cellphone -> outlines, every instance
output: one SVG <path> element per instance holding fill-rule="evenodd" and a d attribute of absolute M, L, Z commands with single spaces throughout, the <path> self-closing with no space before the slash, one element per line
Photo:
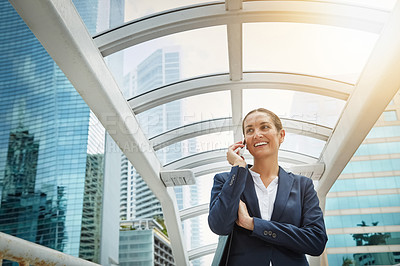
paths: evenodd
<path fill-rule="evenodd" d="M 239 150 L 239 156 L 241 156 L 242 157 L 244 153 L 246 148 L 246 144 L 245 140 L 243 140 L 243 145 L 245 145 L 244 147 Z"/>

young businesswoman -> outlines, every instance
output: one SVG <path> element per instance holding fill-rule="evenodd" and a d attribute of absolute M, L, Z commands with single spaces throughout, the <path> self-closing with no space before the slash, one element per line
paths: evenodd
<path fill-rule="evenodd" d="M 215 175 L 211 194 L 210 209 L 208 219 L 211 230 L 218 235 L 230 235 L 219 265 L 250 265 L 297 266 L 308 265 L 305 254 L 316 256 L 320 255 L 324 250 L 327 239 L 323 216 L 312 180 L 306 177 L 287 172 L 278 165 L 278 151 L 280 144 L 284 141 L 285 133 L 280 120 L 272 111 L 261 108 L 250 112 L 244 117 L 242 125 L 244 140 L 229 146 L 227 154 L 227 160 L 232 166 L 231 171 Z M 254 165 L 247 165 L 243 157 L 239 156 L 238 148 L 246 148 L 254 159 Z"/>

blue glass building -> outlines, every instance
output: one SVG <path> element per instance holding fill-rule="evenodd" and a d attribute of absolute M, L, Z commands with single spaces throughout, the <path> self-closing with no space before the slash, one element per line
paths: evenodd
<path fill-rule="evenodd" d="M 397 94 L 370 132 L 327 195 L 325 217 L 329 238 L 327 245 L 328 261 L 330 265 L 394 265 L 400 263 L 400 252 L 393 252 L 400 243 L 400 204 L 400 161 L 399 156 L 400 122 L 398 118 L 400 107 L 400 95 Z"/>
<path fill-rule="evenodd" d="M 100 263 L 100 238 L 102 215 L 104 136 L 104 130 L 98 122 L 89 127 L 90 122 L 95 118 L 91 113 L 89 108 L 8 1 L 0 0 L 0 50 L 1 54 L 0 63 L 0 189 L 1 196 L 0 217 L 0 231 L 55 249 L 68 254 Z M 75 1 L 76 7 L 84 16 L 89 30 L 93 33 L 96 28 L 97 8 L 98 0 L 93 1 Z"/>

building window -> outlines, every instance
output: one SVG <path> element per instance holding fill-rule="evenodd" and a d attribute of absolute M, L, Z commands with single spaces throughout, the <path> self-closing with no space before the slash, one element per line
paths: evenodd
<path fill-rule="evenodd" d="M 387 121 L 395 121 L 397 120 L 397 116 L 396 111 L 384 111 L 383 116 L 384 116 L 384 120 Z"/>

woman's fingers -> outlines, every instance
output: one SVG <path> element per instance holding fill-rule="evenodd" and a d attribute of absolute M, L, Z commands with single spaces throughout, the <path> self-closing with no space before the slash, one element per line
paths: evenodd
<path fill-rule="evenodd" d="M 239 148 L 244 148 L 244 146 L 242 143 L 242 141 L 240 141 L 236 143 L 231 145 L 228 147 L 227 156 L 227 160 L 230 164 L 234 166 L 238 165 L 244 167 L 245 167 L 246 163 L 243 157 L 239 155 Z"/>

